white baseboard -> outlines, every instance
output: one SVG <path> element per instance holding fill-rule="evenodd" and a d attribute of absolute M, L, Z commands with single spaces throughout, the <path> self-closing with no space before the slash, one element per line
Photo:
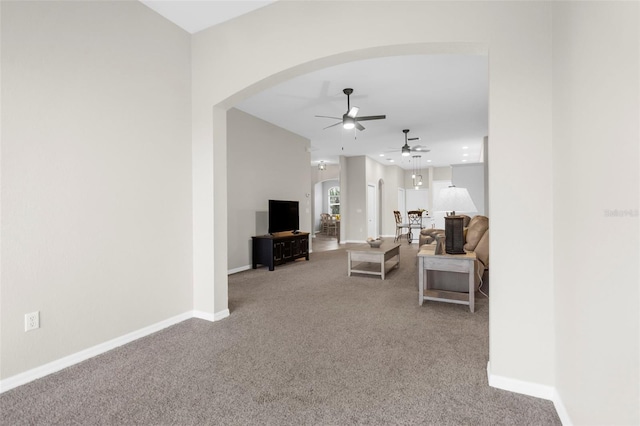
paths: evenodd
<path fill-rule="evenodd" d="M 228 275 L 230 275 L 244 271 L 251 269 L 252 269 L 252 265 L 247 265 L 228 270 Z"/>
<path fill-rule="evenodd" d="M 503 376 L 499 376 L 491 373 L 490 362 L 487 362 L 487 368 L 488 384 L 492 387 L 508 391 L 535 397 L 552 401 L 559 417 L 563 425 L 567 426 L 572 425 L 569 415 L 555 387 L 551 386 L 528 382 Z"/>
<path fill-rule="evenodd" d="M 193 313 L 193 318 L 203 319 L 212 322 L 216 321 L 215 320 L 215 314 L 205 312 L 196 310 L 194 310 Z"/>
<path fill-rule="evenodd" d="M 552 400 L 557 413 L 561 421 L 564 426 L 569 426 L 573 425 L 570 417 L 559 394 L 555 388 L 554 391 L 554 395 Z"/>
<path fill-rule="evenodd" d="M 555 389 L 551 386 L 543 385 L 497 375 L 491 373 L 490 364 L 488 361 L 487 366 L 488 381 L 490 386 L 501 389 L 513 392 L 527 395 L 548 400 L 552 400 L 554 395 Z"/>
<path fill-rule="evenodd" d="M 19 374 L 0 380 L 0 393 L 4 392 L 61 370 L 141 338 L 184 321 L 191 318 L 199 318 L 211 321 L 217 321 L 227 317 L 231 314 L 227 308 L 226 310 L 212 314 L 199 311 L 189 311 L 116 338 L 59 359 Z"/>
<path fill-rule="evenodd" d="M 230 311 L 227 309 L 224 310 L 219 312 L 216 312 L 214 315 L 214 321 L 218 321 L 228 317 L 230 316 Z"/>
<path fill-rule="evenodd" d="M 230 315 L 230 311 L 228 309 L 222 310 L 224 311 L 217 312 L 213 314 L 201 311 L 193 311 L 193 317 L 205 320 L 212 322 L 218 321 L 227 317 Z"/>

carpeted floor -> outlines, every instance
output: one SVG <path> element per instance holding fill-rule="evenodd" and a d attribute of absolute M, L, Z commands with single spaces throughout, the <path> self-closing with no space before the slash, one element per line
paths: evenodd
<path fill-rule="evenodd" d="M 385 282 L 374 276 L 346 276 L 346 253 L 344 248 L 312 254 L 309 262 L 302 260 L 268 271 L 266 267 L 229 276 L 230 317 L 216 323 L 192 319 L 54 374 L 0 395 L 0 422 L 7 425 L 82 424 L 206 425 L 210 424 L 267 425 L 428 424 L 474 425 L 478 424 L 543 425 L 561 424 L 551 402 L 491 388 L 487 385 L 488 337 L 488 299 L 478 296 L 475 315 L 470 313 L 467 306 L 433 302 L 418 307 L 415 245 L 402 244 L 400 268 L 389 273 Z"/>

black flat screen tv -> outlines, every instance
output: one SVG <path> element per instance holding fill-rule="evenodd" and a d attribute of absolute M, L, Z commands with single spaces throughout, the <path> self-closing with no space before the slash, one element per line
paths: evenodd
<path fill-rule="evenodd" d="M 299 228 L 299 205 L 298 201 L 269 200 L 269 222 L 268 231 L 270 234 L 287 231 L 297 231 Z"/>

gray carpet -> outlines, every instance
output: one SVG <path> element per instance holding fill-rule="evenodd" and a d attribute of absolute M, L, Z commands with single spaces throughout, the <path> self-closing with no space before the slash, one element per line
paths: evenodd
<path fill-rule="evenodd" d="M 488 300 L 480 295 L 473 315 L 466 306 L 432 302 L 418 307 L 415 246 L 402 245 L 400 268 L 392 271 L 384 282 L 375 276 L 346 276 L 346 254 L 344 249 L 311 254 L 311 261 L 297 261 L 269 272 L 265 267 L 229 276 L 230 317 L 215 323 L 193 319 L 0 395 L 0 421 L 6 425 L 73 424 L 142 424 L 146 425 L 257 424 L 263 425 L 434 424 L 474 425 L 479 424 L 544 425 L 561 424 L 551 402 L 491 388 L 487 385 L 486 368 L 488 357 Z"/>

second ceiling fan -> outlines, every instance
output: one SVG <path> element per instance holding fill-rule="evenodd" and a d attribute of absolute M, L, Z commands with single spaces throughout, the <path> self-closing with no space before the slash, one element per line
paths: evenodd
<path fill-rule="evenodd" d="M 409 129 L 402 129 L 405 136 L 405 143 L 401 150 L 403 156 L 408 156 L 412 153 L 416 152 L 421 153 L 425 153 L 431 151 L 422 146 L 416 145 L 418 146 L 411 147 L 408 145 L 408 141 L 420 140 L 420 137 L 408 138 Z"/>
<path fill-rule="evenodd" d="M 386 115 L 364 116 L 358 117 L 359 108 L 355 106 L 351 107 L 350 102 L 350 96 L 353 92 L 353 88 L 344 88 L 343 92 L 347 97 L 347 112 L 341 117 L 343 118 L 330 116 L 316 115 L 316 117 L 336 119 L 341 121 L 324 128 L 325 129 L 342 124 L 344 129 L 351 129 L 355 128 L 361 131 L 366 129 L 358 122 L 362 121 L 373 120 L 386 119 Z"/>
<path fill-rule="evenodd" d="M 418 137 L 408 138 L 409 129 L 403 129 L 402 132 L 404 133 L 405 141 L 404 145 L 402 146 L 401 151 L 402 156 L 407 157 L 415 153 L 427 153 L 431 151 L 424 146 L 417 145 L 411 146 L 408 145 L 408 141 L 416 141 L 421 139 Z M 397 149 L 393 150 L 388 152 L 396 151 L 397 153 Z"/>

